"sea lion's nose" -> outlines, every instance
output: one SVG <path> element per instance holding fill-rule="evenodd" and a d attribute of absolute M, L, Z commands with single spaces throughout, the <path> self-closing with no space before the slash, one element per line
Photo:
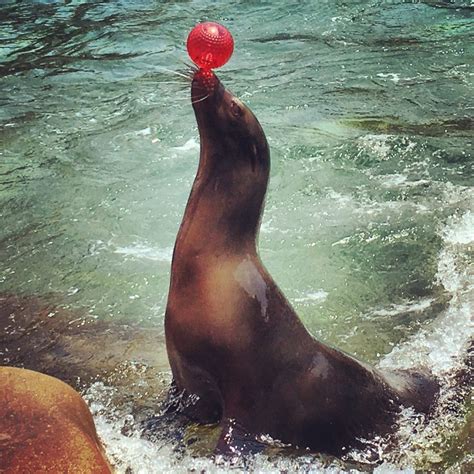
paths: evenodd
<path fill-rule="evenodd" d="M 206 96 L 213 94 L 218 87 L 219 81 L 217 77 L 213 72 L 209 70 L 200 69 L 196 71 L 193 77 L 192 86 L 191 88 L 193 103 L 197 98 L 198 100 Z"/>

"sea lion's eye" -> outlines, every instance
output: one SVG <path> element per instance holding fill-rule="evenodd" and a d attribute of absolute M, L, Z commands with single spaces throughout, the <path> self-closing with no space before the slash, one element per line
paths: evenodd
<path fill-rule="evenodd" d="M 236 117 L 241 117 L 243 114 L 243 109 L 237 102 L 233 100 L 231 103 L 231 108 L 232 114 Z"/>

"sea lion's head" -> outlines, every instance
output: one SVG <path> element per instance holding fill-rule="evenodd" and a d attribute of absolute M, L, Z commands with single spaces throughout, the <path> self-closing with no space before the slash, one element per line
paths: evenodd
<path fill-rule="evenodd" d="M 206 182 L 215 207 L 222 204 L 221 220 L 233 235 L 243 234 L 255 235 L 257 231 L 268 181 L 270 165 L 269 149 L 263 129 L 250 109 L 225 88 L 215 74 L 211 71 L 198 70 L 194 74 L 192 82 L 191 95 L 194 110 L 199 130 L 201 151 L 198 177 Z"/>
<path fill-rule="evenodd" d="M 201 148 L 212 143 L 213 153 L 220 155 L 220 159 L 224 159 L 228 156 L 234 160 L 234 166 L 241 160 L 248 165 L 255 171 L 259 168 L 269 169 L 269 155 L 268 146 L 265 135 L 261 126 L 251 110 L 225 88 L 217 77 L 212 71 L 199 70 L 194 73 L 191 91 L 191 96 L 201 139 Z"/>

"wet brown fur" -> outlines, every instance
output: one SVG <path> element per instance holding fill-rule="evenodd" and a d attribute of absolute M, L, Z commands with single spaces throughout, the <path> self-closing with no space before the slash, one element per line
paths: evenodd
<path fill-rule="evenodd" d="M 176 242 L 172 265 L 170 289 L 165 321 L 167 350 L 177 392 L 184 391 L 189 397 L 188 416 L 200 422 L 220 422 L 224 428 L 218 447 L 222 451 L 234 452 L 232 431 L 237 425 L 244 436 L 266 434 L 287 443 L 333 454 L 342 454 L 347 447 L 359 445 L 357 439 L 391 431 L 401 405 L 412 406 L 418 411 L 429 412 L 439 387 L 428 375 L 403 372 L 383 373 L 314 339 L 308 332 L 258 257 L 256 242 L 270 168 L 269 148 L 262 128 L 250 110 L 226 90 L 214 74 L 199 71 L 194 74 L 192 85 L 192 100 L 200 134 L 201 146 L 199 167 Z"/>
<path fill-rule="evenodd" d="M 92 417 L 87 406 L 78 393 L 66 384 L 52 377 L 25 369 L 9 367 L 0 367 L 0 472 L 7 474 L 51 472 L 60 473 L 72 472 L 79 473 L 111 473 L 112 469 L 107 460 L 97 435 Z"/>

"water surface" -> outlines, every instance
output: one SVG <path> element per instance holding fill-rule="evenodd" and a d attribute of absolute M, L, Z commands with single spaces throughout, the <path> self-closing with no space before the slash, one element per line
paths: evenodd
<path fill-rule="evenodd" d="M 197 165 L 199 150 L 198 134 L 189 99 L 189 84 L 173 72 L 186 68 L 185 38 L 197 21 L 212 20 L 225 24 L 235 37 L 234 58 L 219 73 L 221 81 L 253 109 L 266 131 L 272 154 L 272 170 L 259 244 L 262 259 L 311 332 L 317 337 L 373 363 L 398 367 L 425 363 L 446 380 L 463 364 L 467 342 L 472 335 L 474 211 L 473 175 L 473 48 L 472 5 L 463 1 L 321 2 L 80 2 L 53 2 L 11 3 L 0 6 L 0 219 L 0 291 L 25 295 L 56 295 L 67 308 L 84 308 L 100 319 L 162 327 L 174 241 Z M 459 406 L 450 426 L 431 425 L 431 439 L 407 419 L 407 448 L 400 444 L 399 455 L 387 455 L 386 462 L 399 468 L 469 465 L 464 410 Z M 136 472 L 149 472 L 162 461 L 179 470 L 171 452 L 160 455 L 137 439 L 133 449 L 124 449 L 117 426 L 100 419 L 104 437 L 122 466 L 133 465 Z M 268 464 L 261 459 L 255 469 L 308 469 L 317 459 L 290 461 L 284 459 Z M 448 382 L 446 400 L 456 392 L 455 382 Z M 206 466 L 212 470 L 212 461 L 197 459 Z"/>

